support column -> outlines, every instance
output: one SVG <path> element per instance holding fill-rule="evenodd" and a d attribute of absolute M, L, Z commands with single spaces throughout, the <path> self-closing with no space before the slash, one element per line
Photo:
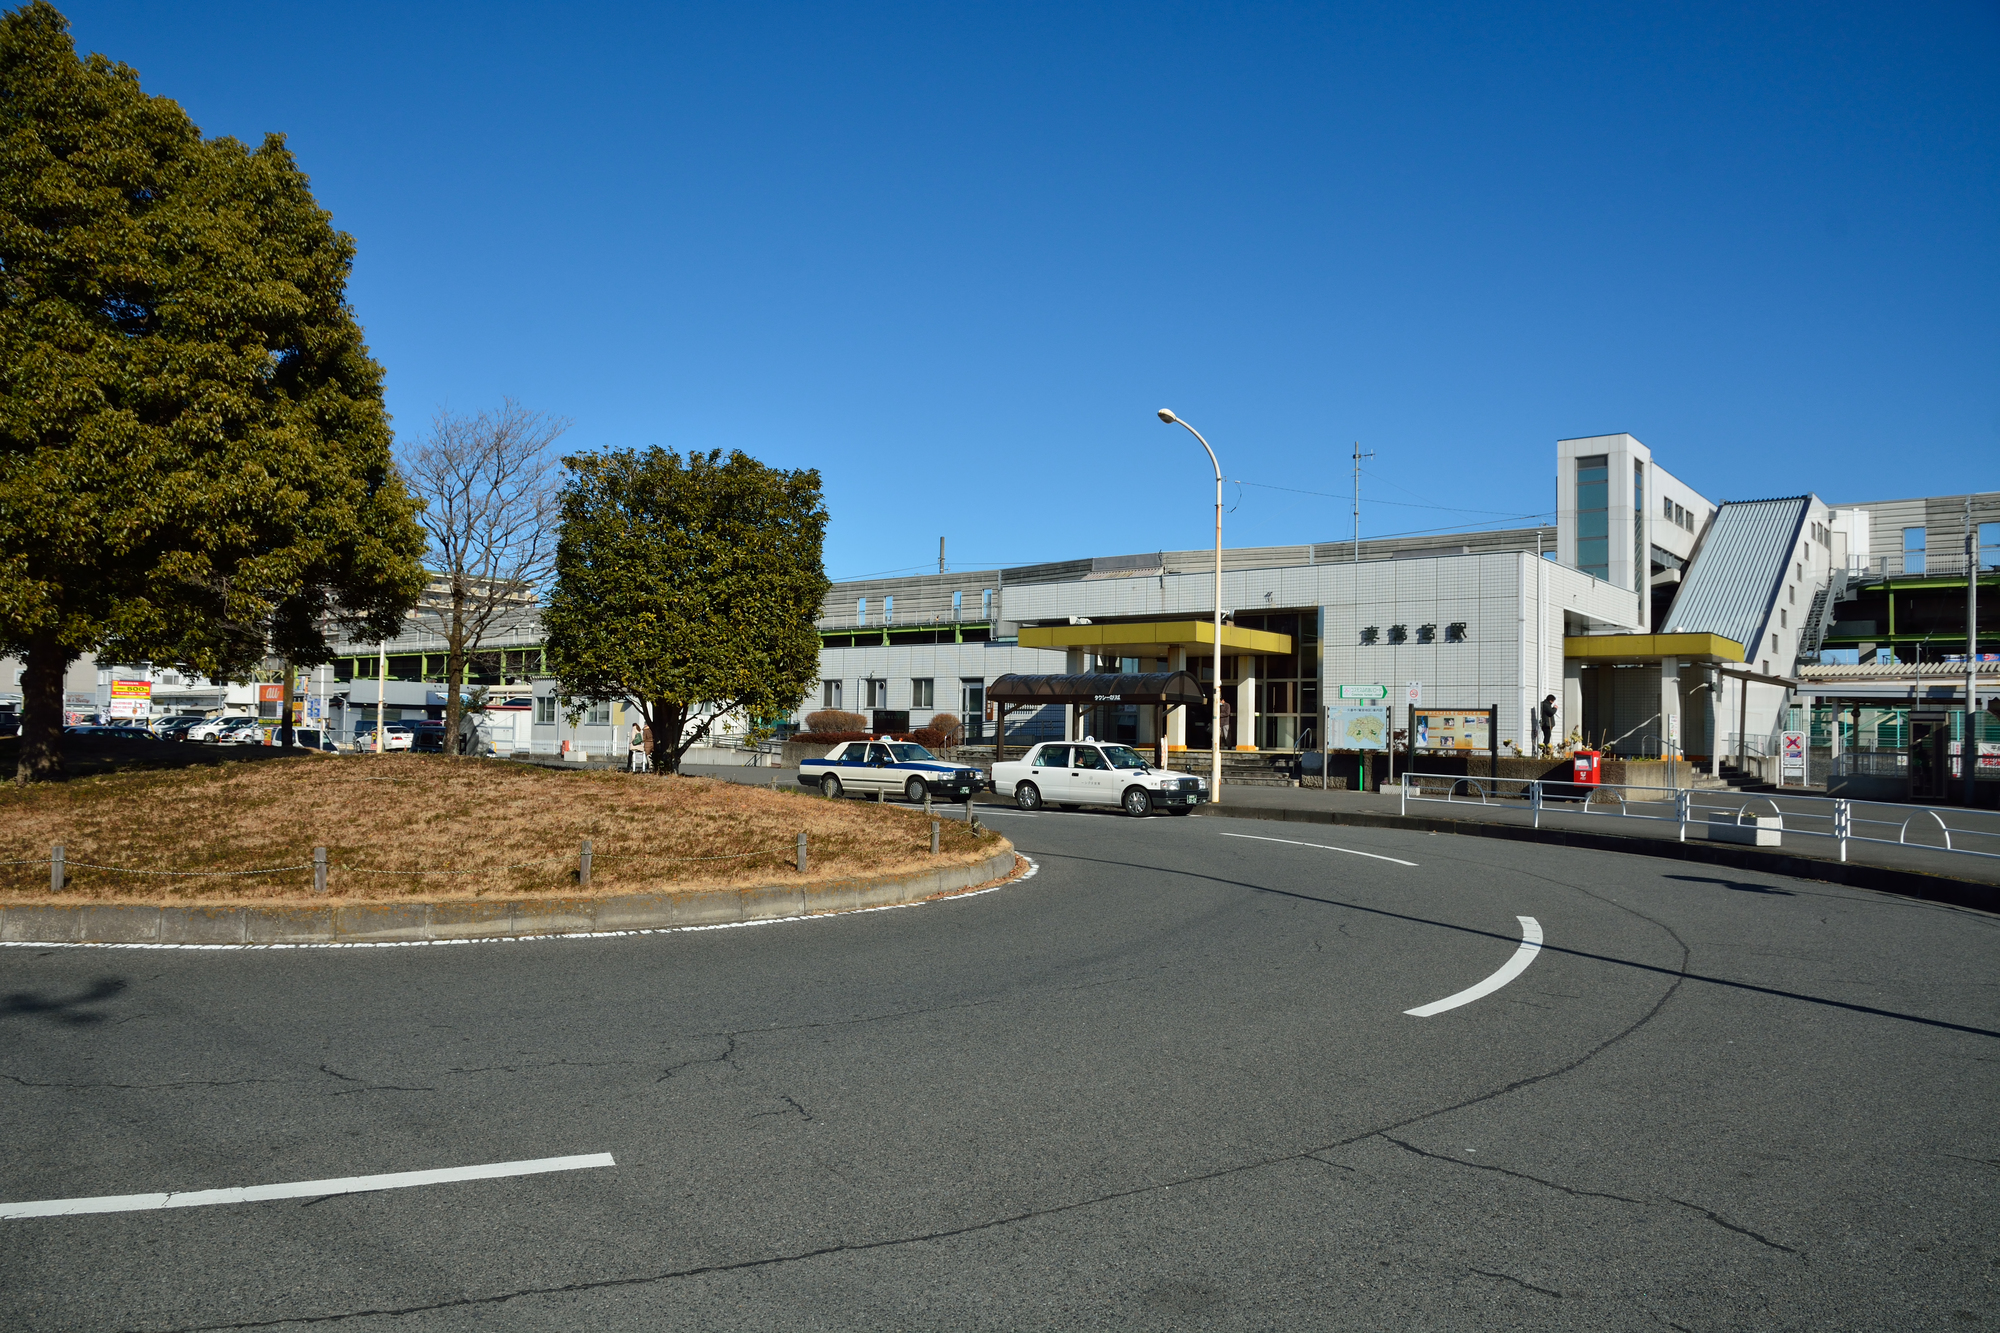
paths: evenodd
<path fill-rule="evenodd" d="M 1186 731 L 1186 707 L 1169 709 L 1166 731 L 1166 740 L 1169 751 L 1185 750 L 1187 746 Z M 1169 671 L 1178 672 L 1187 670 L 1187 653 L 1185 647 L 1169 646 L 1167 659 Z"/>
<path fill-rule="evenodd" d="M 1069 741 L 1080 739 L 1081 733 L 1078 727 L 1078 705 L 1061 705 L 1063 712 L 1063 739 Z M 1065 675 L 1079 675 L 1086 673 L 1090 668 L 1083 650 L 1072 648 L 1065 652 Z"/>
<path fill-rule="evenodd" d="M 1660 735 L 1661 757 L 1666 760 L 1676 759 L 1685 744 L 1681 725 L 1680 660 L 1676 657 L 1662 657 L 1661 663 L 1660 708 Z"/>
<path fill-rule="evenodd" d="M 1257 750 L 1257 718 L 1258 658 L 1245 653 L 1239 659 L 1244 665 L 1244 673 L 1239 682 L 1238 695 L 1236 750 Z"/>
<path fill-rule="evenodd" d="M 1710 710 L 1710 732 L 1711 776 L 1719 776 L 1724 740 L 1725 719 L 1728 702 L 1725 689 L 1726 676 L 1716 667 L 1711 669 Z"/>
<path fill-rule="evenodd" d="M 1574 659 L 1565 659 L 1563 666 L 1563 676 L 1561 706 L 1557 721 L 1557 729 L 1552 739 L 1552 744 L 1559 746 L 1564 737 L 1581 726 L 1583 718 L 1583 698 L 1581 680 L 1582 661 Z"/>

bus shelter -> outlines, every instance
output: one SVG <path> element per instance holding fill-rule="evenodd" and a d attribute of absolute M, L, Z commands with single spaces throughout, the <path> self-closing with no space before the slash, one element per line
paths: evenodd
<path fill-rule="evenodd" d="M 1174 708 L 1207 703 L 1207 698 L 1195 676 L 1185 671 L 1132 674 L 1025 675 L 1012 673 L 1000 676 L 987 686 L 986 701 L 997 707 L 996 763 L 1005 759 L 1007 714 L 1018 708 L 1061 705 L 1069 709 L 1070 731 L 1074 734 L 1076 711 L 1119 706 L 1152 706 L 1155 710 L 1155 735 L 1165 735 L 1165 718 Z"/>

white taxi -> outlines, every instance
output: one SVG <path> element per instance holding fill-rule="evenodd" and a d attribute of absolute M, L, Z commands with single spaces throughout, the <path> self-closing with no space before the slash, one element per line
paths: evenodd
<path fill-rule="evenodd" d="M 837 797 L 847 792 L 880 795 L 900 794 L 913 803 L 924 801 L 926 794 L 949 801 L 967 801 L 984 787 L 983 777 L 977 769 L 938 758 L 918 743 L 883 740 L 845 742 L 834 747 L 824 758 L 802 760 L 797 778 L 800 785 L 817 788 L 826 796 Z"/>
<path fill-rule="evenodd" d="M 1048 803 L 1065 808 L 1077 805 L 1117 805 L 1133 816 L 1145 816 L 1160 808 L 1176 815 L 1187 815 L 1208 797 L 1208 780 L 1153 767 L 1145 757 L 1129 746 L 1086 739 L 1082 741 L 1050 742 L 1037 745 L 1023 759 L 994 765 L 993 786 L 998 795 L 1011 795 L 1022 810 L 1033 811 Z"/>

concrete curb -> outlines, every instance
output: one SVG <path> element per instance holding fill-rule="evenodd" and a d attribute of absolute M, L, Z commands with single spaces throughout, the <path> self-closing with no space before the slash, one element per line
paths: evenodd
<path fill-rule="evenodd" d="M 519 937 L 731 924 L 905 904 L 974 887 L 1013 874 L 1017 864 L 1014 846 L 1003 838 L 1003 850 L 972 864 L 907 875 L 846 879 L 806 885 L 768 885 L 698 892 L 624 895 L 619 897 L 277 907 L 167 907 L 104 903 L 0 908 L 0 943 L 238 945 L 369 943 Z"/>
<path fill-rule="evenodd" d="M 1355 811 L 1294 810 L 1274 807 L 1202 806 L 1197 813 L 1206 817 L 1411 830 L 1618 852 L 1816 880 L 1990 912 L 2000 912 L 2000 886 L 1928 873 L 1716 844 L 1705 840 L 1682 842 L 1614 834 L 1418 816 L 1389 815 Z"/>

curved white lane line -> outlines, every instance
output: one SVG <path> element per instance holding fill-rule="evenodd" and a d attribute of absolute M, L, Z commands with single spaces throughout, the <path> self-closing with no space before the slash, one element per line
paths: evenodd
<path fill-rule="evenodd" d="M 1224 832 L 1220 832 L 1218 836 L 1270 842 L 1335 851 L 1347 854 L 1385 861 L 1405 866 L 1416 867 L 1418 863 L 1384 855 L 1364 852 L 1337 846 L 1304 842 L 1294 840 Z"/>
<path fill-rule="evenodd" d="M 1426 1017 L 1450 1010 L 1475 1001 L 1503 987 L 1524 972 L 1538 954 L 1543 941 L 1542 931 L 1536 919 L 1528 916 L 1517 916 L 1524 938 L 1514 954 L 1499 970 L 1470 988 L 1424 1006 L 1404 1011 L 1409 1016 Z"/>

